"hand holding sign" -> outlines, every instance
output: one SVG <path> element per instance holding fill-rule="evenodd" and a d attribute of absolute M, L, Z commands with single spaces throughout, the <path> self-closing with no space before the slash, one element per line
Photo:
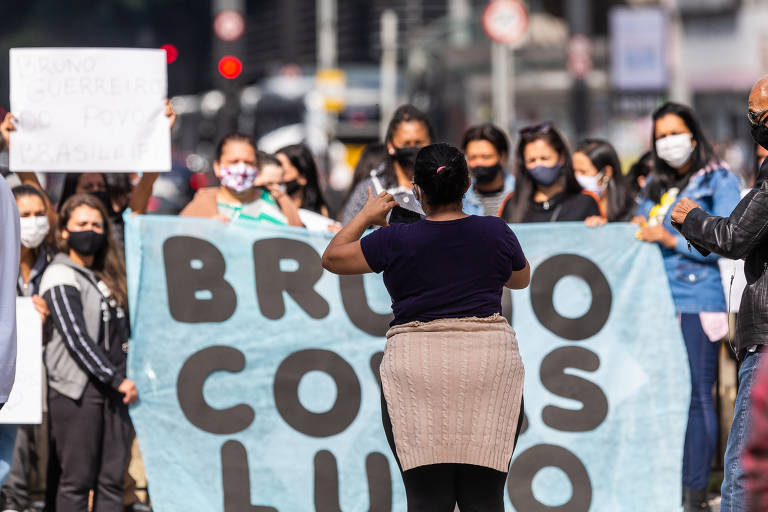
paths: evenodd
<path fill-rule="evenodd" d="M 0 124 L 0 136 L 2 136 L 2 140 L 4 147 L 10 148 L 10 132 L 16 129 L 14 122 L 16 120 L 15 116 L 11 112 L 7 112 L 4 118 Z"/>
<path fill-rule="evenodd" d="M 166 116 L 174 123 L 175 114 L 165 98 L 167 86 L 165 53 L 161 50 L 99 49 L 42 49 L 12 49 L 10 53 L 11 102 L 15 131 L 9 141 L 11 146 L 9 166 L 11 170 L 84 171 L 104 172 L 147 171 L 170 171 L 170 136 Z M 7 125 L 3 135 L 13 130 Z"/>

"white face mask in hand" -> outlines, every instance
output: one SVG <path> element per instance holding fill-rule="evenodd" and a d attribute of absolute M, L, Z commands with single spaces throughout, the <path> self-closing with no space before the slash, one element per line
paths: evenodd
<path fill-rule="evenodd" d="M 49 222 L 47 216 L 32 216 L 20 218 L 20 237 L 22 245 L 28 248 L 33 249 L 37 247 L 42 243 L 49 231 Z"/>
<path fill-rule="evenodd" d="M 656 140 L 655 146 L 658 156 L 670 166 L 676 169 L 681 167 L 688 162 L 695 148 L 693 143 L 692 134 L 687 133 L 672 135 Z"/>

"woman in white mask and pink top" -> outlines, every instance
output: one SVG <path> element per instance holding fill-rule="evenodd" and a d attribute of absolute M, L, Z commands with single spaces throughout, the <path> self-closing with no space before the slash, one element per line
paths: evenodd
<path fill-rule="evenodd" d="M 632 220 L 636 207 L 627 180 L 622 172 L 619 158 L 614 148 L 609 142 L 599 139 L 586 139 L 575 150 L 572 157 L 575 178 L 584 190 L 594 196 L 598 202 L 601 215 L 589 217 L 584 221 L 587 226 L 598 226 L 610 222 L 620 222 Z"/>
<path fill-rule="evenodd" d="M 219 143 L 213 165 L 214 173 L 220 181 L 220 186 L 200 189 L 189 204 L 181 211 L 180 216 L 214 218 L 227 222 L 238 220 L 265 222 L 281 225 L 303 226 L 298 214 L 298 210 L 292 200 L 279 185 L 282 175 L 279 162 L 262 153 L 260 157 L 252 138 L 244 134 L 234 133 L 225 136 Z"/>

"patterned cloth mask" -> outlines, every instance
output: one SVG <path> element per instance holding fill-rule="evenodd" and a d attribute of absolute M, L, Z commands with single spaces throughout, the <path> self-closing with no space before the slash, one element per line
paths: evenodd
<path fill-rule="evenodd" d="M 254 182 L 260 172 L 257 167 L 249 165 L 243 162 L 232 165 L 220 167 L 221 176 L 220 181 L 226 187 L 233 190 L 237 193 L 241 193 L 253 187 Z"/>

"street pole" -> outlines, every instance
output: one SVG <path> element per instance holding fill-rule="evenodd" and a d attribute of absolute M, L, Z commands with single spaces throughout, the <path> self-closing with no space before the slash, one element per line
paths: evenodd
<path fill-rule="evenodd" d="M 396 106 L 397 66 L 397 32 L 398 18 L 394 10 L 388 9 L 381 14 L 381 26 L 380 35 L 382 52 L 380 64 L 380 131 L 381 141 L 385 138 L 387 126 Z"/>
<path fill-rule="evenodd" d="M 671 74 L 670 79 L 669 96 L 670 100 L 687 105 L 691 105 L 691 93 L 687 81 L 685 66 L 685 61 L 683 51 L 683 31 L 682 20 L 678 0 L 665 0 L 664 2 L 669 18 L 669 27 L 668 32 L 670 51 L 670 70 Z"/>
<path fill-rule="evenodd" d="M 469 0 L 448 0 L 448 6 L 450 25 L 450 35 L 452 44 L 459 47 L 464 47 L 468 45 L 471 39 L 468 28 L 471 10 Z"/>
<path fill-rule="evenodd" d="M 336 0 L 318 0 L 317 5 L 317 61 L 318 69 L 333 69 L 337 67 L 337 5 Z"/>
<path fill-rule="evenodd" d="M 214 83 L 216 88 L 222 90 L 226 98 L 225 103 L 217 118 L 217 132 L 216 137 L 220 138 L 223 134 L 231 132 L 237 129 L 240 107 L 238 95 L 239 89 L 239 80 L 225 79 L 218 72 L 214 71 L 215 75 Z M 220 57 L 230 52 L 241 57 L 244 40 L 242 36 L 236 41 L 225 42 L 213 34 L 213 58 L 212 69 L 216 71 Z M 245 0 L 212 0 L 211 5 L 211 11 L 213 20 L 222 11 L 231 10 L 244 15 L 245 11 Z"/>
<path fill-rule="evenodd" d="M 509 46 L 492 41 L 491 46 L 492 86 L 492 97 L 493 119 L 494 123 L 505 131 L 509 130 L 510 117 L 510 98 L 512 94 L 509 77 L 510 65 L 511 60 Z"/>
<path fill-rule="evenodd" d="M 572 77 L 571 90 L 571 107 L 570 111 L 572 124 L 576 137 L 580 139 L 586 136 L 589 128 L 590 98 L 586 76 L 578 75 Z M 569 0 L 566 2 L 572 42 L 578 37 L 585 37 L 591 40 L 591 0 Z"/>

